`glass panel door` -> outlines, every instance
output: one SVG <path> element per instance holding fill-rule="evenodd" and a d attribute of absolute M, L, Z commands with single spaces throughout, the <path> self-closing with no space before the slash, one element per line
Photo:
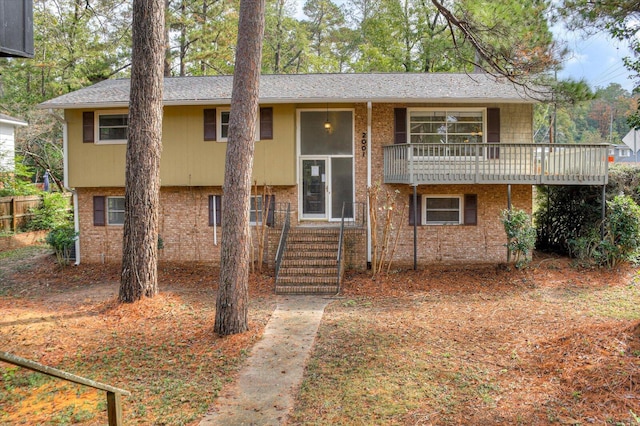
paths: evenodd
<path fill-rule="evenodd" d="M 331 192 L 331 219 L 340 220 L 342 216 L 343 203 L 344 207 L 345 218 L 349 219 L 353 218 L 353 157 L 333 157 L 331 160 L 331 183 L 332 187 Z"/>
<path fill-rule="evenodd" d="M 302 159 L 302 218 L 309 218 L 324 219 L 327 217 L 326 210 L 327 178 L 326 159 Z"/>

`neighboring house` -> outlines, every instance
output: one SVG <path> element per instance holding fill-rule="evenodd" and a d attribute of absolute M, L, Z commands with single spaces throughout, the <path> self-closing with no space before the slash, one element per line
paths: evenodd
<path fill-rule="evenodd" d="M 633 149 L 629 148 L 626 144 L 619 144 L 615 145 L 610 145 L 609 150 L 609 161 L 617 163 L 623 162 L 624 163 L 629 163 L 636 162 L 636 157 L 635 157 Z"/>
<path fill-rule="evenodd" d="M 0 114 L 0 172 L 14 172 L 15 168 L 15 127 L 28 126 L 28 123 L 19 119 L 8 116 L 4 114 Z"/>
<path fill-rule="evenodd" d="M 637 163 L 639 161 L 640 147 L 640 130 L 631 129 L 622 139 L 623 144 L 619 144 L 612 147 L 613 152 L 612 154 L 615 162 Z"/>
<path fill-rule="evenodd" d="M 393 266 L 436 263 L 502 262 L 506 260 L 505 235 L 499 213 L 509 206 L 532 212 L 532 184 L 605 185 L 607 178 L 607 145 L 533 145 L 533 100 L 513 84 L 484 74 L 404 74 L 265 75 L 261 77 L 259 123 L 252 177 L 258 187 L 258 195 L 252 198 L 252 222 L 262 221 L 262 205 L 272 207 L 267 221 L 279 229 L 281 218 L 289 205 L 292 230 L 299 227 L 330 228 L 340 224 L 344 204 L 347 218 L 364 226 L 360 237 L 345 246 L 351 268 L 366 268 L 372 252 L 365 219 L 368 188 L 380 183 L 383 191 L 396 194 L 400 204 L 406 204 Z M 163 241 L 162 259 L 177 261 L 217 261 L 219 257 L 220 220 L 232 76 L 165 78 L 161 184 L 160 231 Z M 65 185 L 75 189 L 80 257 L 86 262 L 119 262 L 121 258 L 129 80 L 109 80 L 42 103 L 40 107 L 65 110 Z M 269 263 L 273 262 L 280 232 L 269 232 Z M 273 195 L 268 203 L 261 198 L 265 184 Z"/>

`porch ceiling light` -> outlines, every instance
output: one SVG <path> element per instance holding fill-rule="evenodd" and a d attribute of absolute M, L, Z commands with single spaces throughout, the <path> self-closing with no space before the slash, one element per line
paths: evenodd
<path fill-rule="evenodd" d="M 332 125 L 329 119 L 328 109 L 328 105 L 327 104 L 326 115 L 326 121 L 325 121 L 323 126 L 325 130 L 328 134 L 332 134 L 333 128 L 332 130 Z"/>

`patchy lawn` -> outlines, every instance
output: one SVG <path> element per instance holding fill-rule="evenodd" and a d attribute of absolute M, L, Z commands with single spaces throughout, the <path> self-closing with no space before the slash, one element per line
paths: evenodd
<path fill-rule="evenodd" d="M 627 267 L 614 271 L 575 269 L 564 259 L 540 258 L 525 272 L 491 267 L 441 268 L 399 272 L 372 281 L 365 273 L 347 276 L 343 294 L 328 306 L 290 424 L 509 425 L 561 424 L 638 425 L 633 413 L 640 415 L 640 292 L 635 269 Z M 164 263 L 160 269 L 161 296 L 130 305 L 115 304 L 119 273 L 118 266 L 104 265 L 57 268 L 51 255 L 39 249 L 0 258 L 0 349 L 131 391 L 133 396 L 123 398 L 126 425 L 196 425 L 223 386 L 233 381 L 249 349 L 260 336 L 278 299 L 272 293 L 272 278 L 268 274 L 251 276 L 250 333 L 221 339 L 212 333 L 218 270 L 208 265 L 181 266 Z M 0 424 L 89 425 L 106 423 L 105 394 L 4 364 L 0 364 Z"/>
<path fill-rule="evenodd" d="M 638 425 L 640 412 L 640 292 L 635 269 L 627 267 L 614 271 L 574 269 L 564 259 L 537 259 L 529 270 L 512 271 L 491 267 L 476 267 L 471 270 L 435 268 L 423 271 L 407 271 L 372 281 L 368 276 L 354 275 L 347 281 L 343 299 L 327 309 L 290 424 L 505 425 Z"/>
<path fill-rule="evenodd" d="M 164 264 L 159 271 L 161 294 L 155 298 L 128 305 L 116 304 L 120 270 L 118 266 L 104 265 L 58 268 L 52 254 L 37 252 L 30 262 L 14 258 L 15 273 L 9 273 L 6 262 L 0 280 L 0 349 L 27 358 L 130 391 L 132 396 L 123 398 L 126 425 L 185 425 L 198 423 L 224 384 L 233 380 L 248 351 L 261 334 L 275 306 L 275 299 L 271 294 L 271 277 L 253 275 L 251 282 L 250 331 L 242 335 L 222 338 L 213 333 L 218 269 L 207 265 L 193 265 L 187 268 Z M 107 423 L 105 393 L 2 363 L 0 367 L 0 425 L 26 425 L 103 425 Z"/>

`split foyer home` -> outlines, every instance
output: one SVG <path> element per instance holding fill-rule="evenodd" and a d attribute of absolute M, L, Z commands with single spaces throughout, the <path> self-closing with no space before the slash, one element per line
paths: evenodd
<path fill-rule="evenodd" d="M 353 74 L 265 75 L 261 77 L 259 123 L 256 133 L 253 177 L 257 190 L 251 201 L 252 225 L 267 224 L 265 260 L 280 271 L 278 280 L 281 291 L 307 292 L 320 282 L 322 264 L 329 269 L 332 293 L 337 287 L 342 268 L 365 269 L 372 259 L 372 232 L 367 205 L 369 188 L 375 187 L 397 199 L 396 213 L 406 216 L 395 228 L 400 233 L 392 262 L 398 267 L 436 263 L 505 262 L 507 240 L 500 219 L 501 210 L 510 207 L 532 211 L 532 185 L 605 185 L 607 180 L 607 145 L 549 145 L 533 143 L 533 99 L 517 85 L 485 74 L 402 74 Z M 163 146 L 161 168 L 160 234 L 162 239 L 161 259 L 173 261 L 219 261 L 223 183 L 233 76 L 165 78 L 164 88 Z M 129 80 L 108 80 L 45 102 L 40 107 L 64 110 L 65 185 L 74 190 L 78 262 L 119 262 L 121 257 Z M 329 253 L 324 260 L 317 259 L 321 252 Z"/>

